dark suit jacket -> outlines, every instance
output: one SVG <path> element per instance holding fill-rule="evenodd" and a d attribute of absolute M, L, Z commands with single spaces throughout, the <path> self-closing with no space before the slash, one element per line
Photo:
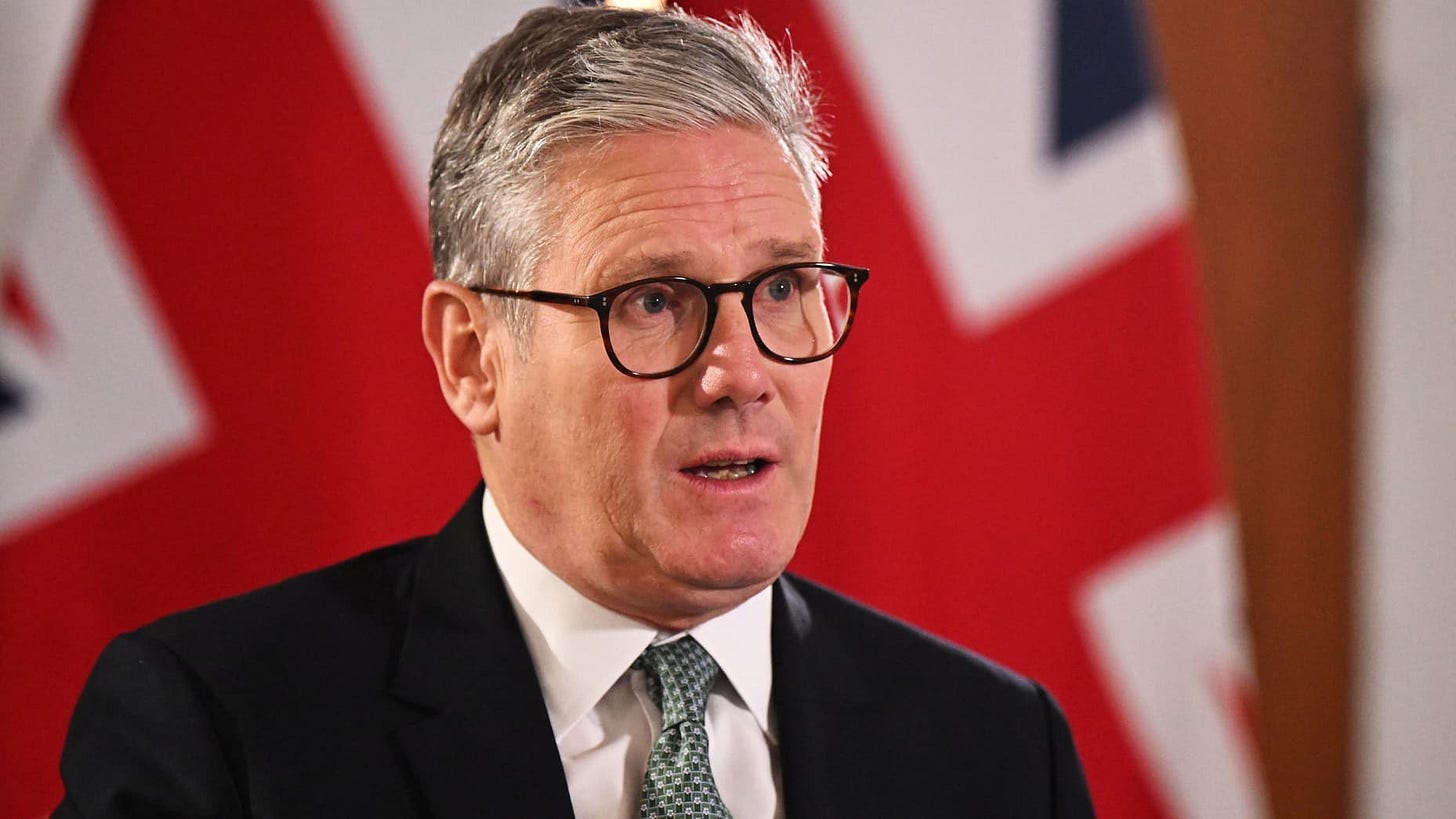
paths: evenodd
<path fill-rule="evenodd" d="M 116 639 L 103 651 L 77 705 L 60 765 L 67 792 L 57 816 L 568 817 L 572 806 L 532 663 L 484 536 L 479 489 L 439 534 L 402 543 L 261 590 L 170 617 Z M 779 726 L 784 796 L 789 817 L 1076 817 L 1092 815 L 1087 791 L 1066 722 L 1039 685 L 799 578 L 783 577 L 774 587 L 772 628 L 773 702 Z"/>

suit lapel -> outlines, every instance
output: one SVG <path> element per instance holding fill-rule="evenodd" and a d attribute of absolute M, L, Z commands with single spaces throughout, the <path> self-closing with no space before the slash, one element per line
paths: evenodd
<path fill-rule="evenodd" d="M 572 811 L 558 752 L 530 657 L 500 576 L 489 551 L 481 513 L 482 487 L 478 487 L 456 517 L 421 550 L 408 594 L 409 615 L 390 691 L 399 699 L 419 709 L 420 718 L 396 730 L 395 739 L 431 815 L 444 818 L 499 816 L 571 817 Z"/>
<path fill-rule="evenodd" d="M 427 814 L 443 819 L 493 816 L 572 817 L 569 794 L 538 681 L 499 571 L 491 557 L 480 510 L 483 487 L 478 487 L 457 515 L 421 551 L 407 595 L 409 614 L 390 691 L 420 715 L 393 733 L 406 766 L 415 779 Z M 785 576 L 775 584 L 773 597 L 772 652 L 774 668 L 773 701 L 778 727 L 785 805 L 787 816 L 876 815 L 881 808 L 893 811 L 893 797 L 877 786 L 883 772 L 880 762 L 895 750 L 876 727 L 882 720 L 881 696 L 852 651 L 852 639 L 809 605 L 793 578 Z"/>
<path fill-rule="evenodd" d="M 875 728 L 882 720 L 881 692 L 877 691 L 850 649 L 853 636 L 843 634 L 809 605 L 794 579 L 786 575 L 775 584 L 772 632 L 774 674 L 773 699 L 778 728 L 785 811 L 788 816 L 894 815 L 894 802 L 877 784 L 883 779 L 883 759 L 896 751 Z"/>

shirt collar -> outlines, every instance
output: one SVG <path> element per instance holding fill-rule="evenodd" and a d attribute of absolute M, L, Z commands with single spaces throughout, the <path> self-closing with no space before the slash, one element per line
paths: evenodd
<path fill-rule="evenodd" d="M 519 542 L 506 524 L 488 490 L 484 492 L 482 513 L 489 541 L 520 624 L 539 679 L 554 734 L 558 740 L 598 703 L 648 645 L 677 637 L 609 609 L 589 599 L 546 568 Z M 772 683 L 771 640 L 771 586 L 729 611 L 687 631 L 714 657 L 722 672 L 764 732 L 770 738 L 769 706 Z"/>

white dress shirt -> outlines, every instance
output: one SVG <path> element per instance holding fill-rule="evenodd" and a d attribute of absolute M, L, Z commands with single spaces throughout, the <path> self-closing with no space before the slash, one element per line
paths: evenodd
<path fill-rule="evenodd" d="M 661 713 L 648 694 L 645 673 L 629 668 L 647 646 L 678 637 L 612 611 L 586 598 L 541 564 L 513 535 L 487 491 L 482 505 L 486 530 L 535 668 L 561 758 L 575 815 L 580 819 L 629 819 L 636 816 L 648 755 L 661 729 Z M 706 718 L 710 762 L 721 796 L 735 819 L 783 817 L 776 733 L 770 710 L 772 675 L 770 631 L 772 590 L 767 588 L 734 609 L 687 631 L 712 655 L 722 671 L 708 698 Z"/>

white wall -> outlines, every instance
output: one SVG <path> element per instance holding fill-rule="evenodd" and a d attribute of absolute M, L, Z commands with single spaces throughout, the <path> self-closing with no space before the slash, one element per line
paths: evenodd
<path fill-rule="evenodd" d="M 1362 634 L 1357 746 L 1356 808 L 1363 817 L 1456 817 L 1456 50 L 1450 46 L 1456 26 L 1456 5 L 1442 0 L 1370 0 L 1367 45 L 1375 119 L 1372 134 L 1372 226 L 1365 289 L 1361 541 L 1358 563 Z"/>

